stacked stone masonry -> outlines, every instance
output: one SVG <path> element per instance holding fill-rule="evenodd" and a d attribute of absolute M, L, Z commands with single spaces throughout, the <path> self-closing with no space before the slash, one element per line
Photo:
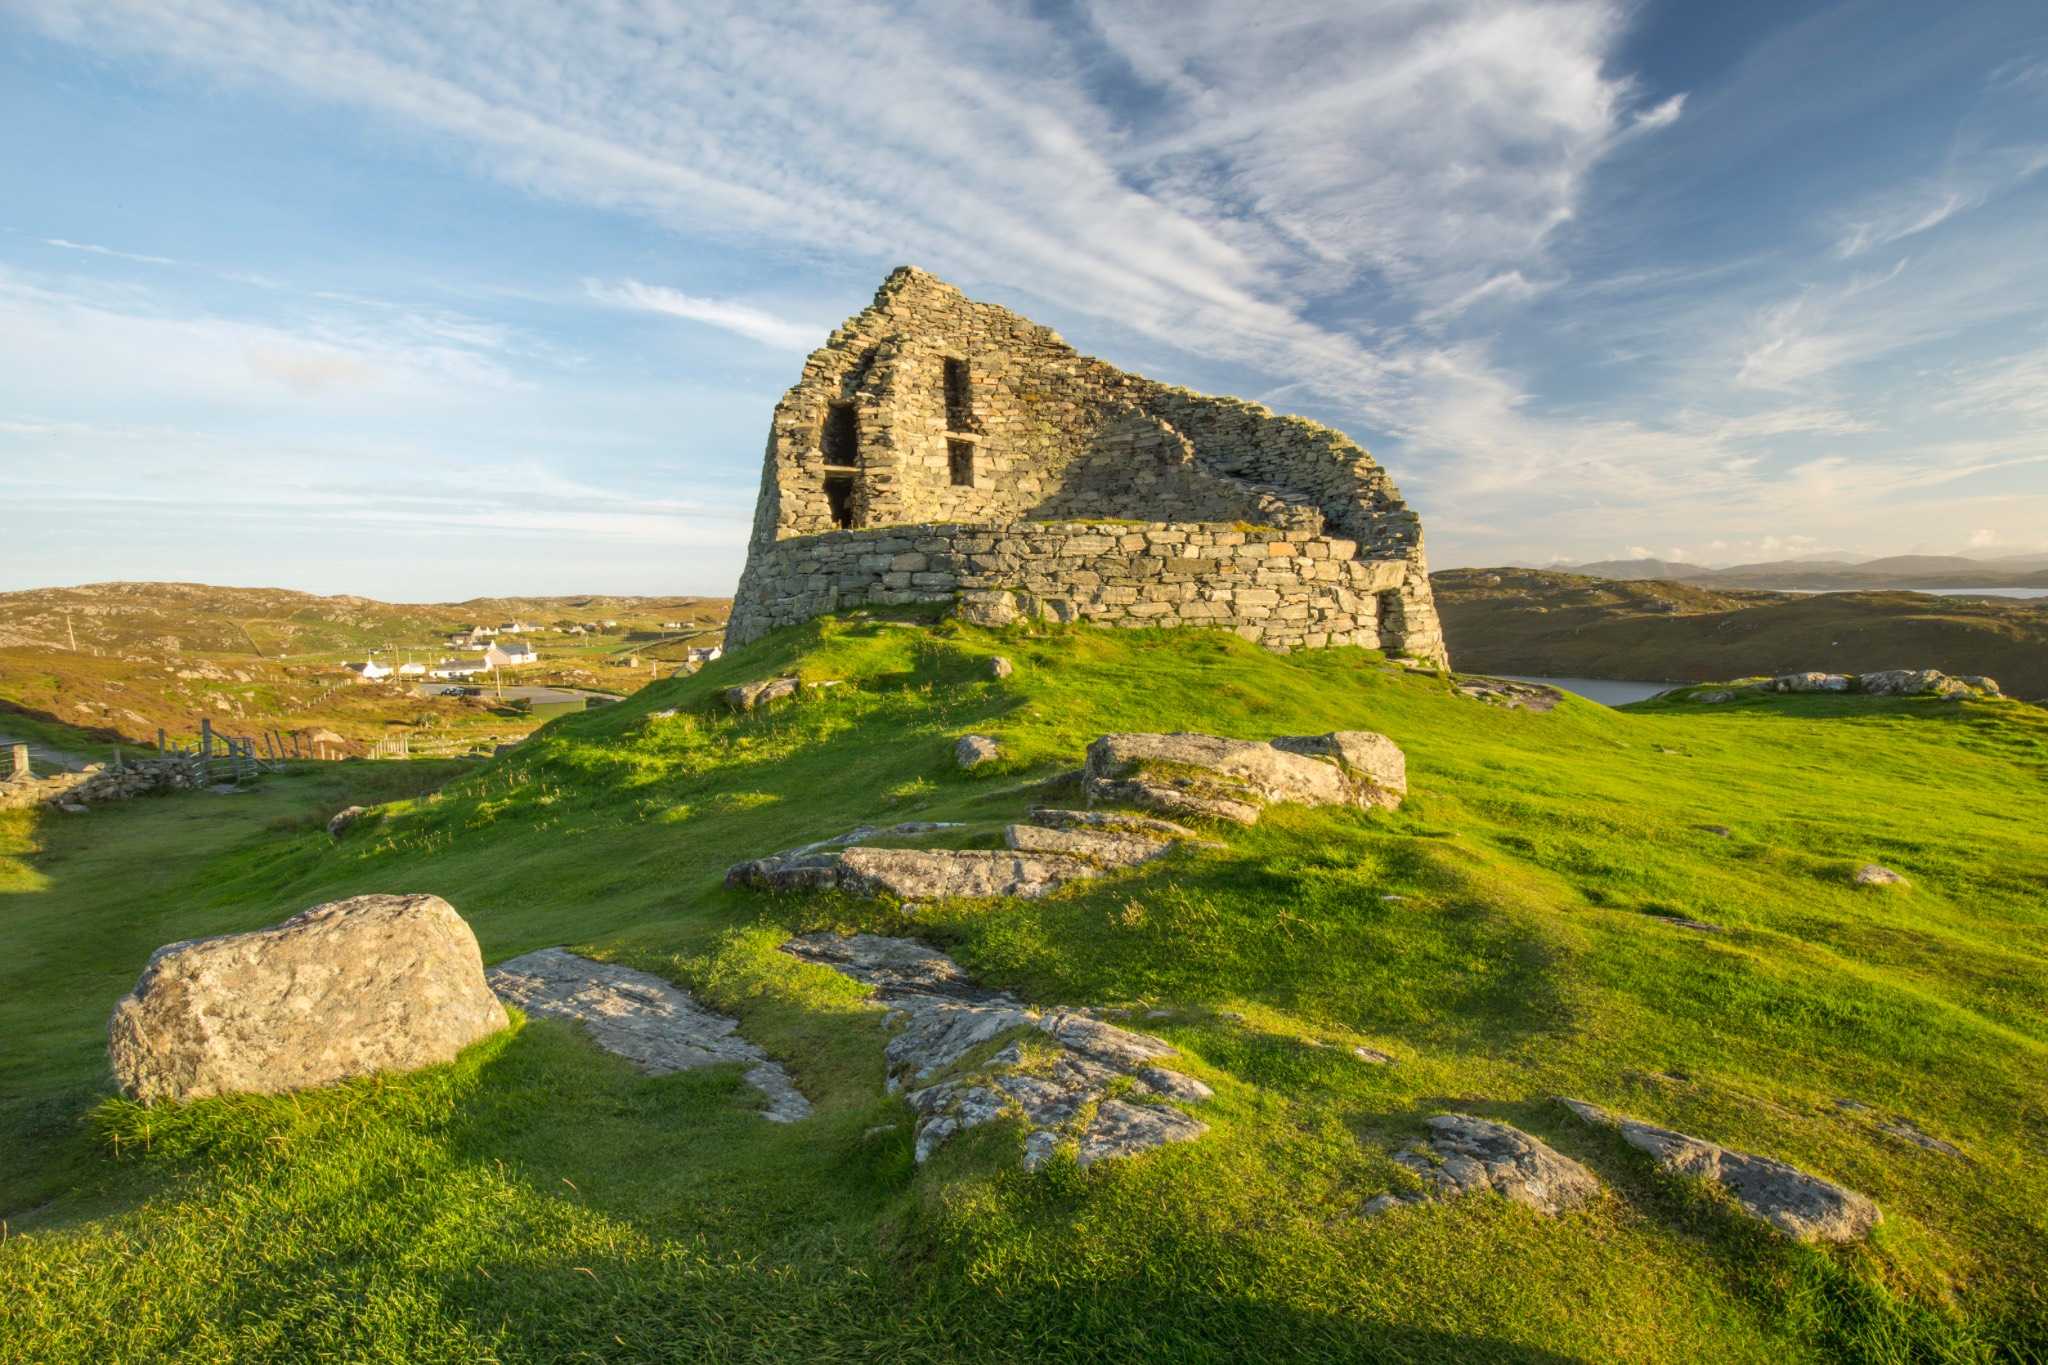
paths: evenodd
<path fill-rule="evenodd" d="M 888 277 L 871 307 L 837 329 L 775 409 L 750 551 L 727 634 L 735 645 L 818 614 L 868 605 L 944 600 L 966 591 L 1012 591 L 1027 612 L 1059 619 L 1153 626 L 1217 625 L 1279 649 L 1357 643 L 1447 663 L 1427 576 L 1420 525 L 1382 469 L 1342 433 L 1241 400 L 1200 395 L 1126 373 L 1077 352 L 1051 331 L 998 306 L 975 302 L 926 273 L 905 267 Z"/>

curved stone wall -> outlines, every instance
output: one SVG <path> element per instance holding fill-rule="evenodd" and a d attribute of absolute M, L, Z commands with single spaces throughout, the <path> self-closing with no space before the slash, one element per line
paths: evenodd
<path fill-rule="evenodd" d="M 1302 529 L 1248 528 L 1206 523 L 1122 525 L 1082 521 L 943 524 L 835 532 L 783 540 L 756 552 L 734 607 L 728 638 L 734 645 L 818 615 L 863 606 L 951 600 L 958 595 L 1008 591 L 1027 615 L 1132 626 L 1196 625 L 1231 629 L 1248 639 L 1279 650 L 1349 644 L 1397 649 L 1383 631 L 1385 605 L 1404 579 L 1405 560 L 1359 560 L 1355 543 Z"/>

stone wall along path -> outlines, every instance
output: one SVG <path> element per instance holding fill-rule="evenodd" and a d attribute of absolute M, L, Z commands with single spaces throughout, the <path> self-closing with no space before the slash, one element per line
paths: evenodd
<path fill-rule="evenodd" d="M 702 1008 L 686 991 L 654 975 L 551 948 L 529 953 L 498 964 L 488 974 L 489 985 L 501 998 L 532 1015 L 579 1021 L 599 1047 L 625 1058 L 650 1076 L 725 1064 L 746 1066 L 745 1078 L 768 1102 L 762 1117 L 784 1124 L 808 1117 L 812 1108 L 782 1067 L 757 1046 L 738 1036 L 737 1021 Z"/>
<path fill-rule="evenodd" d="M 1078 1165 L 1138 1153 L 1200 1136 L 1207 1128 L 1176 1105 L 1210 1099 L 1210 1087 L 1164 1064 L 1176 1051 L 1162 1039 L 1125 1030 L 1077 1010 L 1035 1010 L 1007 993 L 981 989 L 945 954 L 909 939 L 814 932 L 788 941 L 782 951 L 868 984 L 894 1032 L 885 1048 L 889 1092 L 902 1093 L 916 1112 L 915 1156 L 921 1163 L 955 1134 L 1009 1115 L 1027 1126 L 1023 1164 L 1034 1169 L 1071 1140 Z M 946 1074 L 978 1048 L 1006 1039 L 1010 1041 L 964 1074 Z"/>

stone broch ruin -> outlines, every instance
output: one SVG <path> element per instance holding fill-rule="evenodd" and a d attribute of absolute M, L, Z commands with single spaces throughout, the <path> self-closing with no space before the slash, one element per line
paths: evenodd
<path fill-rule="evenodd" d="M 996 305 L 976 302 L 929 274 L 905 266 L 885 280 L 870 307 L 837 329 L 775 408 L 747 565 L 737 590 L 727 637 L 736 644 L 819 614 L 863 606 L 960 599 L 972 615 L 999 622 L 1015 614 L 1136 626 L 1219 626 L 1277 650 L 1354 644 L 1448 664 L 1429 584 L 1420 522 L 1370 455 L 1340 432 L 1239 399 L 1203 395 L 1130 374 L 1077 352 L 1054 332 Z"/>

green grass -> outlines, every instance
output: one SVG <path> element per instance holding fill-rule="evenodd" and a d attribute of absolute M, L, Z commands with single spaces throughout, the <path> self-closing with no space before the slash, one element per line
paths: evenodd
<path fill-rule="evenodd" d="M 1215 632 L 981 630 L 849 619 L 792 629 L 614 706 L 557 721 L 518 751 L 431 794 L 359 790 L 405 765 L 337 765 L 254 798 L 170 797 L 76 819 L 0 823 L 0 1152 L 0 1354 L 23 1359 L 1482 1359 L 2037 1360 L 2048 1347 L 2048 1011 L 2048 714 L 2021 705 L 1801 697 L 1747 705 L 1503 712 L 1351 649 L 1277 657 Z M 160 941 L 269 923 L 323 899 L 366 890 L 437 891 L 463 911 L 491 960 L 558 942 L 667 975 L 740 1020 L 818 1106 L 812 1121 L 776 1128 L 730 1071 L 644 1079 L 558 1021 L 532 1021 L 441 1068 L 298 1096 L 146 1110 L 104 1099 L 104 1015 Z M 1054 781 L 1105 730 L 1188 729 L 1251 737 L 1355 727 L 1383 730 L 1408 752 L 1413 794 L 1396 815 L 1282 809 L 1200 851 L 1033 903 L 921 907 L 724 891 L 727 864 L 878 819 L 961 819 L 965 843 L 1068 788 Z M 918 934 L 1030 1000 L 1171 1009 L 1154 1027 L 1216 1091 L 1206 1138 L 1123 1163 L 1017 1171 L 1018 1131 L 991 1126 L 913 1166 L 907 1108 L 882 1093 L 882 1024 L 852 983 L 775 951 L 790 931 L 823 926 Z M 1830 1251 L 1787 1244 L 1566 1115 L 1552 1096 L 1567 1093 L 1833 1176 L 1877 1198 L 1887 1219 L 1868 1245 Z M 1515 1122 L 1593 1167 L 1612 1195 L 1556 1221 L 1487 1199 L 1360 1220 L 1366 1201 L 1409 1180 L 1387 1153 L 1451 1107 Z M 714 704 L 719 687 L 784 670 L 849 684 L 742 718 Z M 1939 1157 L 1877 1131 L 1894 1114 L 1966 1148 L 1968 1161 Z M 395 798 L 336 845 L 318 822 L 346 800 Z M 950 752 L 964 732 L 995 734 L 1006 756 L 963 774 Z M 1908 889 L 1855 889 L 1847 873 L 1872 859 L 1907 874 Z M 1668 914 L 1724 925 L 1722 936 L 1671 927 Z M 1391 1067 L 1357 1063 L 1354 1043 L 1393 1053 Z"/>

